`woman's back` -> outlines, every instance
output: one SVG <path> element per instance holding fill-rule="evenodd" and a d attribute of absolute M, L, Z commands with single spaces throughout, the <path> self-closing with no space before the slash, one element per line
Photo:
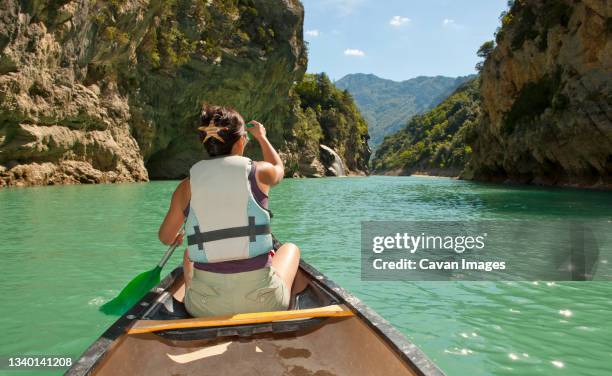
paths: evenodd
<path fill-rule="evenodd" d="M 188 248 L 185 253 L 184 264 L 187 288 L 185 298 L 186 309 L 194 316 L 201 316 L 284 309 L 288 306 L 291 287 L 299 262 L 299 249 L 291 243 L 280 246 L 275 255 L 268 208 L 268 190 L 282 180 L 284 169 L 281 159 L 266 137 L 265 127 L 255 121 L 250 131 L 261 147 L 264 161 L 254 162 L 242 156 L 247 140 L 243 119 L 233 110 L 217 107 L 204 107 L 201 118 L 200 137 L 209 155 L 213 158 L 196 163 L 190 170 L 190 177 L 179 184 L 173 196 L 169 211 L 160 228 L 160 240 L 169 244 L 184 221 Z"/>

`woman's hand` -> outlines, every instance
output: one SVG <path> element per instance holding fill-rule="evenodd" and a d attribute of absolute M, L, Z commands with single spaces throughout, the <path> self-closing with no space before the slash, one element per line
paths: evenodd
<path fill-rule="evenodd" d="M 264 126 L 260 123 L 254 120 L 253 120 L 248 123 L 253 125 L 252 126 L 246 128 L 247 132 L 251 133 L 256 140 L 265 139 L 266 137 L 266 130 Z"/>
<path fill-rule="evenodd" d="M 180 231 L 177 235 L 175 241 L 175 242 L 178 246 L 182 245 L 183 241 L 184 233 L 184 231 Z"/>

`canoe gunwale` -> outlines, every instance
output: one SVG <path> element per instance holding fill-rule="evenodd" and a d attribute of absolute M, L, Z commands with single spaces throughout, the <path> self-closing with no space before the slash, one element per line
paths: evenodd
<path fill-rule="evenodd" d="M 354 296 L 321 273 L 305 261 L 300 260 L 300 269 L 311 278 L 311 283 L 318 285 L 325 291 L 335 297 L 344 304 L 372 330 L 404 361 L 419 375 L 428 376 L 444 376 L 443 372 L 416 345 L 411 342 L 385 319 Z M 79 376 L 90 375 L 115 343 L 137 321 L 143 318 L 159 298 L 163 294 L 168 290 L 183 273 L 182 267 L 177 267 L 171 272 L 153 289 L 108 328 L 80 357 L 64 375 L 71 376 Z"/>
<path fill-rule="evenodd" d="M 177 278 L 182 277 L 183 272 L 182 267 L 178 267 L 173 270 L 154 288 L 150 291 L 137 303 L 121 316 L 87 349 L 64 375 L 67 376 L 82 376 L 91 375 L 95 368 L 119 337 L 126 334 L 127 329 L 130 327 L 144 315 L 161 295 L 169 289 L 173 285 Z"/>
<path fill-rule="evenodd" d="M 390 346 L 396 353 L 399 356 L 412 366 L 415 372 L 420 375 L 427 376 L 443 376 L 445 375 L 429 357 L 417 346 L 411 342 L 392 325 L 375 311 L 362 302 L 346 290 L 335 283 L 305 261 L 300 260 L 300 268 L 309 275 L 313 277 L 313 281 L 322 285 L 338 298 L 358 316 Z"/>

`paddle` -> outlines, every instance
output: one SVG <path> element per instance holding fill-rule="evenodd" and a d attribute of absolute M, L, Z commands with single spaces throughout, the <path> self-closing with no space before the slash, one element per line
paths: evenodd
<path fill-rule="evenodd" d="M 250 122 L 249 121 L 246 125 L 246 128 L 250 128 L 255 127 L 253 126 L 255 125 Z M 250 140 L 252 139 L 252 135 L 249 131 L 247 134 L 248 139 Z"/>
<path fill-rule="evenodd" d="M 160 274 L 162 269 L 179 244 L 177 240 L 184 234 L 184 230 L 181 230 L 174 242 L 168 249 L 156 267 L 151 270 L 141 273 L 130 281 L 117 297 L 101 306 L 100 311 L 109 315 L 121 315 L 135 304 L 150 290 L 160 282 Z"/>

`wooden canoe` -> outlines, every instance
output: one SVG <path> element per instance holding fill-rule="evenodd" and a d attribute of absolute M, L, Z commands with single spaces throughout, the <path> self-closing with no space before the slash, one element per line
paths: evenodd
<path fill-rule="evenodd" d="M 180 301 L 184 292 L 182 268 L 175 269 L 137 304 L 121 317 L 88 348 L 67 372 L 68 376 L 95 375 L 284 375 L 308 376 L 361 375 L 444 375 L 420 349 L 410 342 L 378 314 L 302 260 L 292 291 L 291 307 L 288 311 L 248 313 L 231 316 L 190 318 Z"/>

